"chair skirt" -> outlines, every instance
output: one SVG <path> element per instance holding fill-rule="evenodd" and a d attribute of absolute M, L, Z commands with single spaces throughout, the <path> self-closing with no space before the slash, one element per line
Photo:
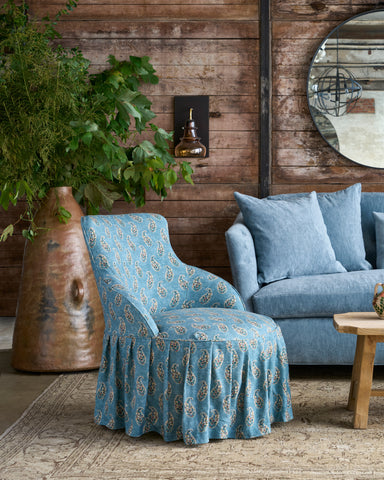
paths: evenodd
<path fill-rule="evenodd" d="M 290 421 L 292 414 L 287 354 L 280 328 L 268 317 L 238 310 L 209 308 L 198 308 L 167 311 L 153 316 L 160 332 L 156 337 L 134 337 L 126 335 L 125 319 L 121 319 L 117 329 L 106 330 L 96 396 L 95 422 L 111 429 L 124 429 L 129 436 L 137 437 L 152 431 L 158 432 L 167 441 L 183 440 L 187 444 L 202 444 L 214 439 L 258 437 L 270 433 L 272 423 Z"/>

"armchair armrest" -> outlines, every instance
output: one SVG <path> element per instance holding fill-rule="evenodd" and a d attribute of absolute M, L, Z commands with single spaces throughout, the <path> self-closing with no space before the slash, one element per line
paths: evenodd
<path fill-rule="evenodd" d="M 220 277 L 197 267 L 187 266 L 187 270 L 189 274 L 189 286 L 183 307 L 195 307 L 229 308 L 239 310 L 245 310 L 244 302 L 239 294 L 231 284 Z"/>
<path fill-rule="evenodd" d="M 106 332 L 112 333 L 115 330 L 122 334 L 125 329 L 125 334 L 137 337 L 149 337 L 156 336 L 159 332 L 157 325 L 150 314 L 143 305 L 141 301 L 127 291 L 126 287 L 117 280 L 113 275 L 109 275 L 101 280 L 98 285 L 105 318 Z"/>
<path fill-rule="evenodd" d="M 243 300 L 248 311 L 253 311 L 252 297 L 259 289 L 257 278 L 257 263 L 253 239 L 251 234 L 247 227 L 242 222 L 236 222 L 229 228 L 225 234 L 232 275 L 235 287 L 239 292 Z"/>

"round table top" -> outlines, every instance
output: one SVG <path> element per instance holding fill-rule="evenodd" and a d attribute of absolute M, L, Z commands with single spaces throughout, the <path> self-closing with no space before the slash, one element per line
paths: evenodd
<path fill-rule="evenodd" d="M 342 333 L 349 333 L 359 335 L 384 335 L 384 319 L 382 319 L 374 312 L 352 312 L 340 314 L 335 314 L 333 323 L 336 330 Z"/>

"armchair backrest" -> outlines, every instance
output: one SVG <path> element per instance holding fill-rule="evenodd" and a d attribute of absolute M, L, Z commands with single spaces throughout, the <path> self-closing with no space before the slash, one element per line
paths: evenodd
<path fill-rule="evenodd" d="M 182 307 L 183 294 L 188 287 L 188 269 L 193 269 L 178 259 L 170 244 L 167 220 L 158 214 L 125 214 L 123 215 L 106 215 L 86 216 L 82 218 L 82 226 L 91 256 L 97 268 L 102 268 L 105 274 L 112 276 L 121 283 L 129 294 L 135 297 L 145 310 L 151 315 L 164 310 Z"/>
<path fill-rule="evenodd" d="M 147 252 L 143 245 L 154 243 L 148 239 L 148 230 L 159 231 L 164 228 L 163 219 L 156 216 L 148 214 L 144 215 L 106 215 L 86 216 L 81 218 L 82 227 L 103 308 L 107 330 L 113 330 L 112 323 L 119 323 L 118 315 L 126 319 L 129 325 L 129 334 L 140 336 L 157 335 L 158 329 L 147 308 L 148 301 L 144 291 L 144 278 L 143 263 L 152 252 Z M 166 239 L 168 234 L 163 233 Z M 163 224 L 160 228 L 158 222 Z"/>

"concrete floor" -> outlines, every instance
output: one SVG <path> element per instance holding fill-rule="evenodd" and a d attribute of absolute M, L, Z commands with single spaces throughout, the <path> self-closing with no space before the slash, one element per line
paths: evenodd
<path fill-rule="evenodd" d="M 14 323 L 14 318 L 6 317 L 0 317 L 0 434 L 2 433 L 17 420 L 31 403 L 57 378 L 58 374 L 40 374 L 23 372 L 17 371 L 11 367 L 11 357 L 12 339 Z"/>

